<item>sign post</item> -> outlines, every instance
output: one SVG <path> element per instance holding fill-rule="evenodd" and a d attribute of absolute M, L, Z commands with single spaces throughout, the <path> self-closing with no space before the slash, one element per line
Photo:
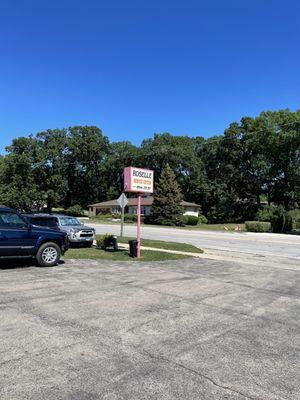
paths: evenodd
<path fill-rule="evenodd" d="M 123 237 L 124 218 L 124 212 L 125 208 L 128 203 L 128 200 L 125 194 L 123 192 L 117 200 L 117 202 L 121 209 L 121 228 L 120 237 Z"/>
<path fill-rule="evenodd" d="M 153 182 L 154 172 L 151 170 L 147 170 L 139 168 L 131 167 L 126 167 L 124 170 L 124 191 L 130 192 L 137 193 L 137 239 L 137 257 L 140 258 L 141 250 L 140 252 L 141 242 L 141 194 L 146 193 L 150 194 L 153 193 Z"/>
<path fill-rule="evenodd" d="M 138 244 L 137 249 L 137 258 L 140 258 L 141 252 L 140 248 L 141 246 L 141 193 L 138 193 L 137 213 L 137 240 Z"/>

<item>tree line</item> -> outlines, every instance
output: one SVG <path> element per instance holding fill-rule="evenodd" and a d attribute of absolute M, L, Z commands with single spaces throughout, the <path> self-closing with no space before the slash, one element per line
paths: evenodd
<path fill-rule="evenodd" d="M 123 188 L 123 168 L 130 165 L 154 169 L 156 182 L 167 163 L 175 174 L 184 198 L 199 204 L 210 222 L 225 222 L 251 220 L 264 203 L 282 205 L 288 210 L 300 207 L 300 111 L 279 110 L 275 112 L 262 112 L 257 118 L 245 117 L 239 122 L 231 123 L 224 133 L 207 139 L 202 137 L 174 136 L 169 133 L 155 134 L 150 138 L 143 140 L 140 146 L 133 145 L 130 141 L 111 142 L 97 126 L 76 126 L 64 129 L 51 129 L 26 137 L 17 137 L 6 149 L 6 154 L 0 158 L 0 202 L 7 205 L 24 211 L 39 210 L 46 206 L 49 211 L 54 207 L 67 208 L 77 204 L 85 208 L 91 203 L 107 200 L 119 196 Z"/>

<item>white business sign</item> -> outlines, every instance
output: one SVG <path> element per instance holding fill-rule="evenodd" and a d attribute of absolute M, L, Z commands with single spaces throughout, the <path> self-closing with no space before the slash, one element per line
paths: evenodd
<path fill-rule="evenodd" d="M 124 170 L 124 190 L 128 192 L 145 193 L 153 193 L 153 185 L 154 171 L 139 168 L 131 167 L 126 167 Z"/>

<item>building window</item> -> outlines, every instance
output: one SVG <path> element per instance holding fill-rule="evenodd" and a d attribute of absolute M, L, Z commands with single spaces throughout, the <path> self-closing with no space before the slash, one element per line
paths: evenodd
<path fill-rule="evenodd" d="M 146 215 L 147 211 L 147 208 L 144 206 L 142 206 L 141 209 L 141 213 L 142 215 Z"/>
<path fill-rule="evenodd" d="M 148 211 L 148 207 L 146 206 L 141 206 L 141 214 L 143 215 L 147 215 L 150 213 L 146 211 Z M 137 214 L 137 206 L 131 206 L 129 209 L 129 213 L 133 214 Z"/>

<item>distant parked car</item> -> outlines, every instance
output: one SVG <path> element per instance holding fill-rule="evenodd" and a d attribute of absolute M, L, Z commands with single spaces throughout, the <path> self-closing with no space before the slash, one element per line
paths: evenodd
<path fill-rule="evenodd" d="M 68 235 L 64 232 L 62 232 L 45 227 L 32 225 L 26 218 L 14 210 L 4 206 L 0 206 L 0 258 L 35 258 L 37 262 L 40 266 L 52 266 L 58 263 L 61 255 L 65 253 L 69 246 Z"/>
<path fill-rule="evenodd" d="M 53 229 L 56 229 L 67 233 L 70 242 L 76 244 L 83 244 L 88 247 L 92 246 L 95 239 L 95 230 L 83 224 L 75 217 L 68 216 L 64 215 L 54 214 L 25 214 L 26 217 L 32 224 L 40 226 L 47 226 Z"/>

